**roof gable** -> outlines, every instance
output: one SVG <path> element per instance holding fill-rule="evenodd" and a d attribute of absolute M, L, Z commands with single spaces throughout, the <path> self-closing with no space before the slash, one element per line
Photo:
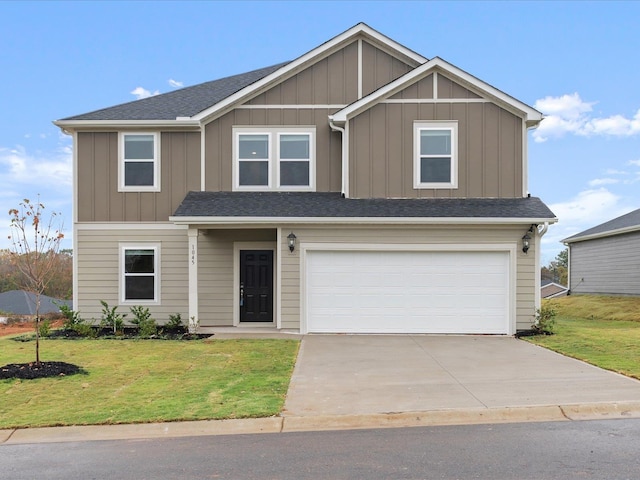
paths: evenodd
<path fill-rule="evenodd" d="M 640 231 L 640 209 L 638 209 L 613 219 L 564 239 L 562 242 L 567 243 L 617 235 L 636 231 Z"/>
<path fill-rule="evenodd" d="M 276 84 L 283 81 L 322 59 L 339 49 L 354 41 L 360 36 L 376 47 L 401 59 L 410 64 L 417 66 L 428 60 L 422 56 L 380 33 L 363 23 L 359 23 L 353 27 L 310 51 L 252 85 L 239 91 L 195 116 L 193 118 L 205 122 L 226 112 L 238 104 L 250 99 Z"/>
<path fill-rule="evenodd" d="M 435 57 L 383 87 L 351 104 L 333 115 L 333 121 L 337 123 L 344 123 L 349 119 L 367 110 L 381 101 L 391 97 L 409 86 L 434 73 L 441 72 L 447 77 L 480 96 L 491 100 L 524 118 L 528 126 L 535 126 L 543 119 L 542 113 L 453 65 L 438 57 Z"/>
<path fill-rule="evenodd" d="M 238 104 L 253 98 L 274 85 L 283 81 L 360 37 L 384 51 L 406 62 L 414 67 L 420 65 L 427 59 L 380 33 L 363 23 L 360 23 L 303 55 L 295 60 L 197 85 L 155 96 L 65 118 L 54 122 L 58 126 L 64 128 L 72 128 L 85 125 L 104 125 L 168 124 L 172 122 L 177 126 L 198 125 L 224 113 Z"/>

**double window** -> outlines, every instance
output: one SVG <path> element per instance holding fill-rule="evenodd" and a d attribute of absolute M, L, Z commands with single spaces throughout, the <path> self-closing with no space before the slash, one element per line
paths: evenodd
<path fill-rule="evenodd" d="M 457 122 L 415 122 L 414 127 L 414 188 L 457 188 L 457 173 L 458 169 L 457 146 Z"/>
<path fill-rule="evenodd" d="M 120 260 L 121 279 L 120 280 L 120 297 L 122 303 L 148 304 L 159 302 L 158 286 L 159 280 L 159 246 L 155 244 L 151 245 L 121 245 Z"/>
<path fill-rule="evenodd" d="M 138 192 L 147 191 L 160 191 L 159 166 L 159 135 L 156 133 L 120 133 L 119 191 L 134 191 Z"/>
<path fill-rule="evenodd" d="M 234 128 L 234 190 L 256 190 L 305 191 L 314 190 L 315 128 Z"/>

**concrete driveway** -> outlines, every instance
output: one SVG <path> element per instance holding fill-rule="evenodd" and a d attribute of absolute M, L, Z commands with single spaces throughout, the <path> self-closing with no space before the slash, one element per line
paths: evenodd
<path fill-rule="evenodd" d="M 512 337 L 471 336 L 383 335 L 305 335 L 285 403 L 284 417 L 331 415 L 364 415 L 456 409 L 476 410 L 514 407 L 576 405 L 627 402 L 640 402 L 640 382 L 555 353 Z"/>

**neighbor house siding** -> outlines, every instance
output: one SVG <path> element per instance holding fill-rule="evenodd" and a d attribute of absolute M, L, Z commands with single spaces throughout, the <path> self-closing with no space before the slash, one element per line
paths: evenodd
<path fill-rule="evenodd" d="M 171 314 L 180 313 L 186 322 L 188 314 L 188 240 L 186 228 L 175 227 L 166 223 L 164 228 L 148 228 L 132 229 L 128 226 L 115 225 L 99 229 L 93 226 L 89 229 L 80 225 L 76 226 L 77 249 L 74 253 L 74 259 L 77 264 L 77 284 L 81 286 L 74 299 L 76 308 L 84 319 L 101 320 L 101 299 L 112 307 L 117 306 L 120 313 L 127 313 L 131 317 L 129 310 L 131 305 L 121 305 L 119 297 L 120 251 L 120 244 L 159 244 L 160 264 L 160 304 L 148 306 L 153 317 L 160 323 L 165 323 Z"/>
<path fill-rule="evenodd" d="M 167 221 L 182 201 L 188 191 L 200 189 L 200 134 L 196 132 L 162 132 L 160 136 L 160 172 L 161 188 L 159 192 L 118 192 L 118 132 L 80 132 L 77 136 L 78 164 L 77 169 L 78 177 L 77 217 L 79 222 L 136 222 Z"/>
<path fill-rule="evenodd" d="M 640 231 L 584 241 L 570 243 L 570 289 L 572 293 L 595 294 L 640 295 L 640 235 Z"/>
<path fill-rule="evenodd" d="M 362 113 L 350 121 L 350 196 L 354 198 L 471 197 L 500 197 L 505 198 L 522 197 L 522 177 L 522 120 L 509 112 L 491 103 L 407 103 L 381 103 Z M 458 189 L 413 189 L 414 121 L 458 121 Z"/>
<path fill-rule="evenodd" d="M 322 243 L 397 244 L 441 245 L 454 244 L 464 245 L 470 250 L 483 244 L 510 244 L 519 247 L 522 234 L 522 226 L 506 227 L 452 226 L 404 227 L 400 236 L 397 227 L 388 226 L 372 227 L 345 227 L 341 226 L 321 227 L 310 227 L 291 225 L 284 225 L 281 231 L 294 231 L 298 239 L 298 250 L 293 253 L 289 252 L 284 237 L 279 249 L 282 267 L 281 318 L 281 327 L 287 329 L 300 329 L 301 299 L 300 256 L 299 250 L 304 243 Z M 516 248 L 516 291 L 512 292 L 515 299 L 516 329 L 521 330 L 530 328 L 534 320 L 536 292 L 535 285 L 535 251 L 537 247 L 534 239 L 528 254 L 523 254 L 520 248 Z M 477 239 L 473 244 L 469 244 L 469 238 Z"/>

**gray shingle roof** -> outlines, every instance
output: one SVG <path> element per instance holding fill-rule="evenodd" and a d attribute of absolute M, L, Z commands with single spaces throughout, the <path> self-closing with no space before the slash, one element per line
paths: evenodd
<path fill-rule="evenodd" d="M 640 228 L 640 208 L 631 212 L 591 228 L 564 239 L 563 242 L 570 242 L 583 237 L 588 237 L 596 235 L 603 235 L 609 232 L 636 227 Z"/>
<path fill-rule="evenodd" d="M 21 290 L 13 290 L 0 293 L 0 312 L 21 315 L 35 315 L 35 294 Z M 40 314 L 53 313 L 58 313 L 60 310 L 58 306 L 53 303 L 54 301 L 59 304 L 65 304 L 71 308 L 73 303 L 69 300 L 60 300 L 45 295 L 41 295 L 40 300 Z"/>
<path fill-rule="evenodd" d="M 173 217 L 265 217 L 276 218 L 327 217 L 349 218 L 366 217 L 376 218 L 393 217 L 422 218 L 442 218 L 446 217 L 469 218 L 490 218 L 555 219 L 554 213 L 537 197 L 521 198 L 416 199 L 346 199 L 341 197 L 340 193 L 310 192 L 189 192 L 175 212 Z"/>
<path fill-rule="evenodd" d="M 231 95 L 263 78 L 290 62 L 280 64 L 200 84 L 147 98 L 62 119 L 66 121 L 75 120 L 174 120 L 178 117 L 191 117 L 223 100 Z"/>

